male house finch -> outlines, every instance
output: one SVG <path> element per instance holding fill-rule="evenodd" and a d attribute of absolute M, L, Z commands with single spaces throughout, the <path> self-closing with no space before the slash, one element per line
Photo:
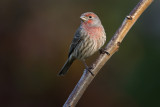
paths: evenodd
<path fill-rule="evenodd" d="M 98 16 L 92 12 L 85 12 L 87 13 L 83 13 L 80 17 L 82 21 L 81 22 L 80 26 L 77 30 L 75 34 L 71 44 L 70 46 L 68 58 L 66 62 L 61 70 L 58 75 L 62 75 L 66 74 L 66 73 L 71 65 L 75 59 L 78 59 L 82 60 L 87 70 L 93 75 L 88 68 L 87 64 L 85 63 L 85 59 L 90 56 L 92 55 L 101 48 L 104 44 L 106 40 L 106 36 L 105 31 Z"/>

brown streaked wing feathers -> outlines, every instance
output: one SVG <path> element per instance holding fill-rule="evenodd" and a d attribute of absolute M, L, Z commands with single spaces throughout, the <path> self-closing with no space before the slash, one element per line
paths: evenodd
<path fill-rule="evenodd" d="M 82 38 L 80 34 L 80 27 L 76 32 L 74 37 L 70 46 L 68 57 L 70 57 L 70 56 L 76 47 L 82 40 Z"/>

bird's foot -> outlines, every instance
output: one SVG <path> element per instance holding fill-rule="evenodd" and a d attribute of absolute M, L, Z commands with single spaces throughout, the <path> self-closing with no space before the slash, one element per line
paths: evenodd
<path fill-rule="evenodd" d="M 94 75 L 92 71 L 91 72 L 92 67 L 87 67 L 86 69 L 93 77 Z"/>
<path fill-rule="evenodd" d="M 83 62 L 87 71 L 93 76 L 94 76 L 93 72 L 91 70 L 94 68 L 92 67 L 88 67 L 84 59 Z"/>
<path fill-rule="evenodd" d="M 101 49 L 99 50 L 100 54 L 107 54 L 109 56 L 111 54 L 103 49 Z"/>

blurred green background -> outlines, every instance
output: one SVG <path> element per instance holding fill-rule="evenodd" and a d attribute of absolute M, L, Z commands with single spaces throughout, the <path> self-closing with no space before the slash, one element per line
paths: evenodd
<path fill-rule="evenodd" d="M 80 15 L 85 12 L 91 11 L 96 13 L 99 16 L 106 31 L 107 37 L 107 42 L 109 41 L 124 19 L 139 1 L 140 0 L 59 0 L 1 0 L 0 3 L 0 107 L 61 107 L 80 78 L 83 72 L 84 66 L 81 61 L 75 61 L 66 76 L 62 77 L 57 77 L 57 74 L 67 59 L 69 46 L 76 30 L 80 24 Z M 155 0 L 147 10 L 142 15 L 131 29 L 122 43 L 119 50 L 105 65 L 88 88 L 77 105 L 77 107 L 150 107 L 160 107 L 160 38 L 160 0 Z M 99 55 L 98 53 L 87 60 L 88 65 L 92 63 Z"/>

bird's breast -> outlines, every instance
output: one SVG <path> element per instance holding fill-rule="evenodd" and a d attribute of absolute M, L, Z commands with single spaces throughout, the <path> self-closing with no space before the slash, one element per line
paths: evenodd
<path fill-rule="evenodd" d="M 96 27 L 94 28 L 90 28 L 87 33 L 88 33 L 90 39 L 91 39 L 96 42 L 97 46 L 97 50 L 101 48 L 104 44 L 106 40 L 106 35 L 104 29 L 101 27 Z"/>

